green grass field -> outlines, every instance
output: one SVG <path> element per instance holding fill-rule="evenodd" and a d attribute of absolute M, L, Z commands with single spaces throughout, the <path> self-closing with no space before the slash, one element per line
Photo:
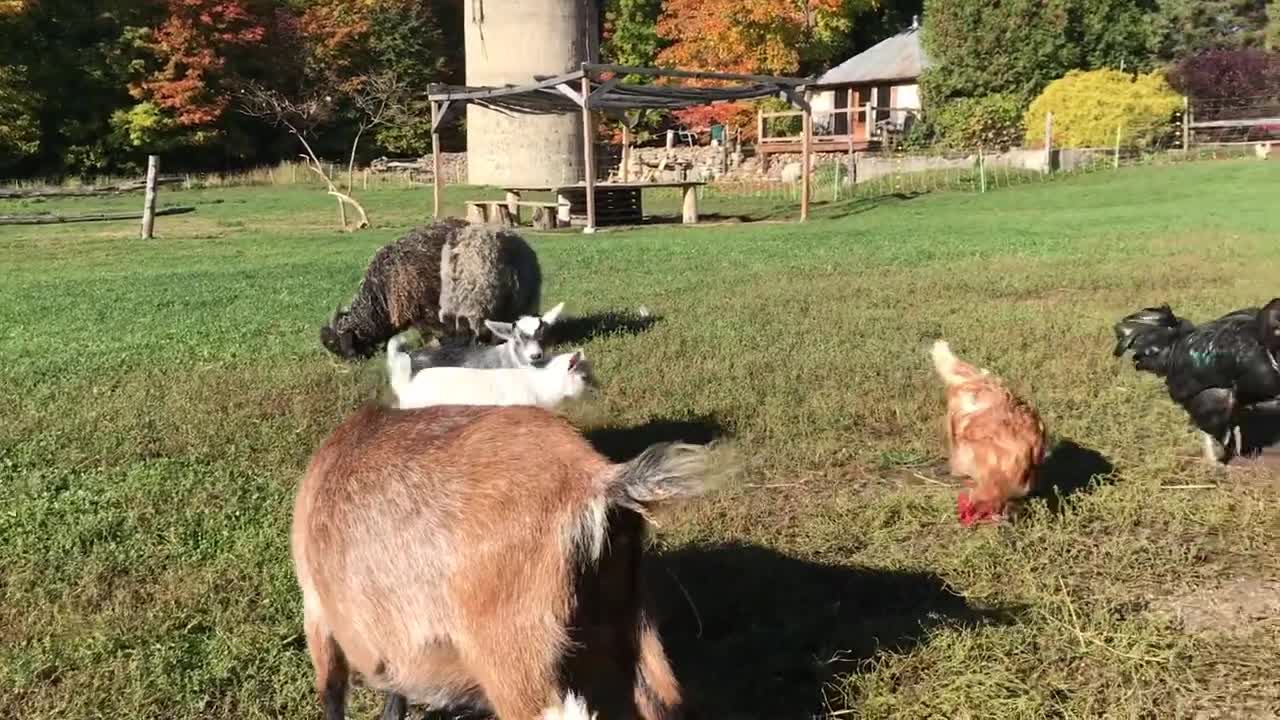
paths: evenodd
<path fill-rule="evenodd" d="M 604 385 L 596 403 L 576 412 L 603 445 L 621 451 L 655 439 L 732 437 L 748 460 L 744 485 L 661 514 L 652 569 L 667 644 L 679 675 L 710 718 L 1267 718 L 1280 711 L 1280 483 L 1259 468 L 1217 472 L 1198 464 L 1199 440 L 1158 381 L 1111 357 L 1113 322 L 1137 308 L 1166 301 L 1197 321 L 1277 294 L 1280 163 L 1226 161 L 1104 173 L 978 195 L 957 193 L 822 205 L 814 222 L 647 226 L 629 231 L 531 236 L 545 271 L 544 300 L 578 316 L 646 307 L 661 318 L 649 328 L 598 334 L 582 342 Z M 298 187 L 165 192 L 161 204 L 196 204 L 197 213 L 158 220 L 158 240 L 138 242 L 134 222 L 0 229 L 0 685 L 0 715 L 17 718 L 317 718 L 286 533 L 294 489 L 312 449 L 355 405 L 379 392 L 381 361 L 351 367 L 332 360 L 318 344 L 318 327 L 354 290 L 372 251 L 427 215 L 430 197 L 423 189 L 382 189 L 363 194 L 376 228 L 353 235 L 336 232 L 333 203 L 314 189 Z M 1059 492 L 1031 502 L 1014 525 L 966 530 L 955 521 L 953 482 L 940 473 L 942 394 L 925 352 L 936 336 L 948 338 L 959 355 L 998 371 L 1038 406 L 1063 448 L 1049 473 Z M 793 211 L 785 201 L 708 200 L 708 213 L 777 218 Z M 0 213 L 51 208 L 68 212 L 139 204 L 131 198 L 5 204 Z M 377 698 L 358 690 L 353 716 L 372 717 Z M 481 189 L 450 191 L 450 208 Z"/>

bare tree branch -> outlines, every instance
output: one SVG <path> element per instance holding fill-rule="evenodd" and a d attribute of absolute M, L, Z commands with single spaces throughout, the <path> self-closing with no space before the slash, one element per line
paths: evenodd
<path fill-rule="evenodd" d="M 360 119 L 350 152 L 347 176 L 347 186 L 349 192 L 353 187 L 354 163 L 360 141 L 366 132 L 376 127 L 394 122 L 407 116 L 409 96 L 407 88 L 393 72 L 360 78 L 359 88 L 352 96 L 353 103 L 360 114 Z"/>
<path fill-rule="evenodd" d="M 324 168 L 307 137 L 321 124 L 332 116 L 333 94 L 314 94 L 306 98 L 297 100 L 286 97 L 280 93 L 257 85 L 249 85 L 241 91 L 239 109 L 242 114 L 262 120 L 278 127 L 282 127 L 297 138 L 305 151 L 301 156 L 309 168 L 325 182 L 328 194 L 337 200 L 340 212 L 340 222 L 344 231 L 352 231 L 368 227 L 370 223 L 365 209 L 350 193 L 350 186 L 345 194 L 340 191 Z M 351 206 L 360 217 L 354 226 L 349 226 L 346 219 L 346 205 Z"/>

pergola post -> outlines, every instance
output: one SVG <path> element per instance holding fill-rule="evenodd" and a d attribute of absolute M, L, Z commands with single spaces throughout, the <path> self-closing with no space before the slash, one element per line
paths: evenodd
<path fill-rule="evenodd" d="M 596 224 L 595 194 L 594 129 L 590 109 L 591 80 L 589 72 L 585 72 L 581 80 L 581 96 L 583 127 L 585 191 L 586 196 L 587 224 L 584 232 L 594 232 Z"/>
<path fill-rule="evenodd" d="M 432 148 L 433 178 L 433 218 L 439 219 L 441 212 L 441 167 L 439 121 L 440 119 L 439 102 L 431 101 L 432 126 L 431 130 Z"/>
<path fill-rule="evenodd" d="M 810 194 L 811 156 L 812 119 L 811 106 L 805 101 L 802 105 L 802 141 L 801 164 L 802 183 L 801 190 L 801 206 L 800 217 L 802 221 L 807 221 L 809 214 Z"/>
<path fill-rule="evenodd" d="M 630 152 L 630 129 L 629 124 L 624 115 L 622 126 L 622 140 L 621 163 L 620 171 L 619 175 L 622 182 L 628 182 L 629 178 Z"/>

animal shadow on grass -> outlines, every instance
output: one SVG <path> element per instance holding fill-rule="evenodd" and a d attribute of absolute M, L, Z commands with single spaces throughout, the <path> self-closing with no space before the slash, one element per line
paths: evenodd
<path fill-rule="evenodd" d="M 942 579 L 933 573 L 884 570 L 827 564 L 788 557 L 768 547 L 746 544 L 729 544 L 669 550 L 651 559 L 647 567 L 649 587 L 654 591 L 664 645 L 698 718 L 809 718 L 828 708 L 824 692 L 835 675 L 852 672 L 881 652 L 905 652 L 926 642 L 929 631 L 942 626 L 973 627 L 1014 622 L 1016 608 L 979 609 L 946 588 Z"/>
<path fill-rule="evenodd" d="M 661 316 L 650 314 L 643 315 L 630 311 L 608 311 L 581 316 L 572 316 L 560 320 L 547 331 L 551 344 L 578 344 L 597 337 L 619 334 L 638 334 L 646 331 L 662 319 Z"/>
<path fill-rule="evenodd" d="M 1053 446 L 1040 470 L 1035 495 L 1045 500 L 1051 512 L 1060 512 L 1064 500 L 1098 482 L 1109 482 L 1115 467 L 1107 458 L 1097 451 L 1080 445 L 1069 439 L 1061 439 Z"/>
<path fill-rule="evenodd" d="M 705 445 L 725 435 L 727 430 L 713 416 L 703 416 L 688 420 L 652 420 L 639 426 L 623 427 L 608 426 L 588 431 L 584 435 L 596 450 L 613 462 L 625 462 L 633 459 L 651 445 L 661 442 L 682 442 Z"/>

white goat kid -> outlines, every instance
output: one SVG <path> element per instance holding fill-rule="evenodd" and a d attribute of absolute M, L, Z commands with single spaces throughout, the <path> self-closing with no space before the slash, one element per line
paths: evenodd
<path fill-rule="evenodd" d="M 483 322 L 495 337 L 501 338 L 504 342 L 499 345 L 447 344 L 434 348 L 427 348 L 409 353 L 413 373 L 431 367 L 464 367 L 480 369 L 520 368 L 529 366 L 544 360 L 543 344 L 547 328 L 555 324 L 564 306 L 563 301 L 541 316 L 525 315 L 510 323 L 487 320 Z"/>
<path fill-rule="evenodd" d="M 568 399 L 580 397 L 596 383 L 581 349 L 554 357 L 545 366 L 516 368 L 482 369 L 458 367 L 430 367 L 413 374 L 410 357 L 400 350 L 400 337 L 387 344 L 387 360 L 390 385 L 395 397 L 394 406 L 403 409 L 419 408 L 436 405 L 490 405 L 497 406 L 528 405 L 551 409 Z"/>

